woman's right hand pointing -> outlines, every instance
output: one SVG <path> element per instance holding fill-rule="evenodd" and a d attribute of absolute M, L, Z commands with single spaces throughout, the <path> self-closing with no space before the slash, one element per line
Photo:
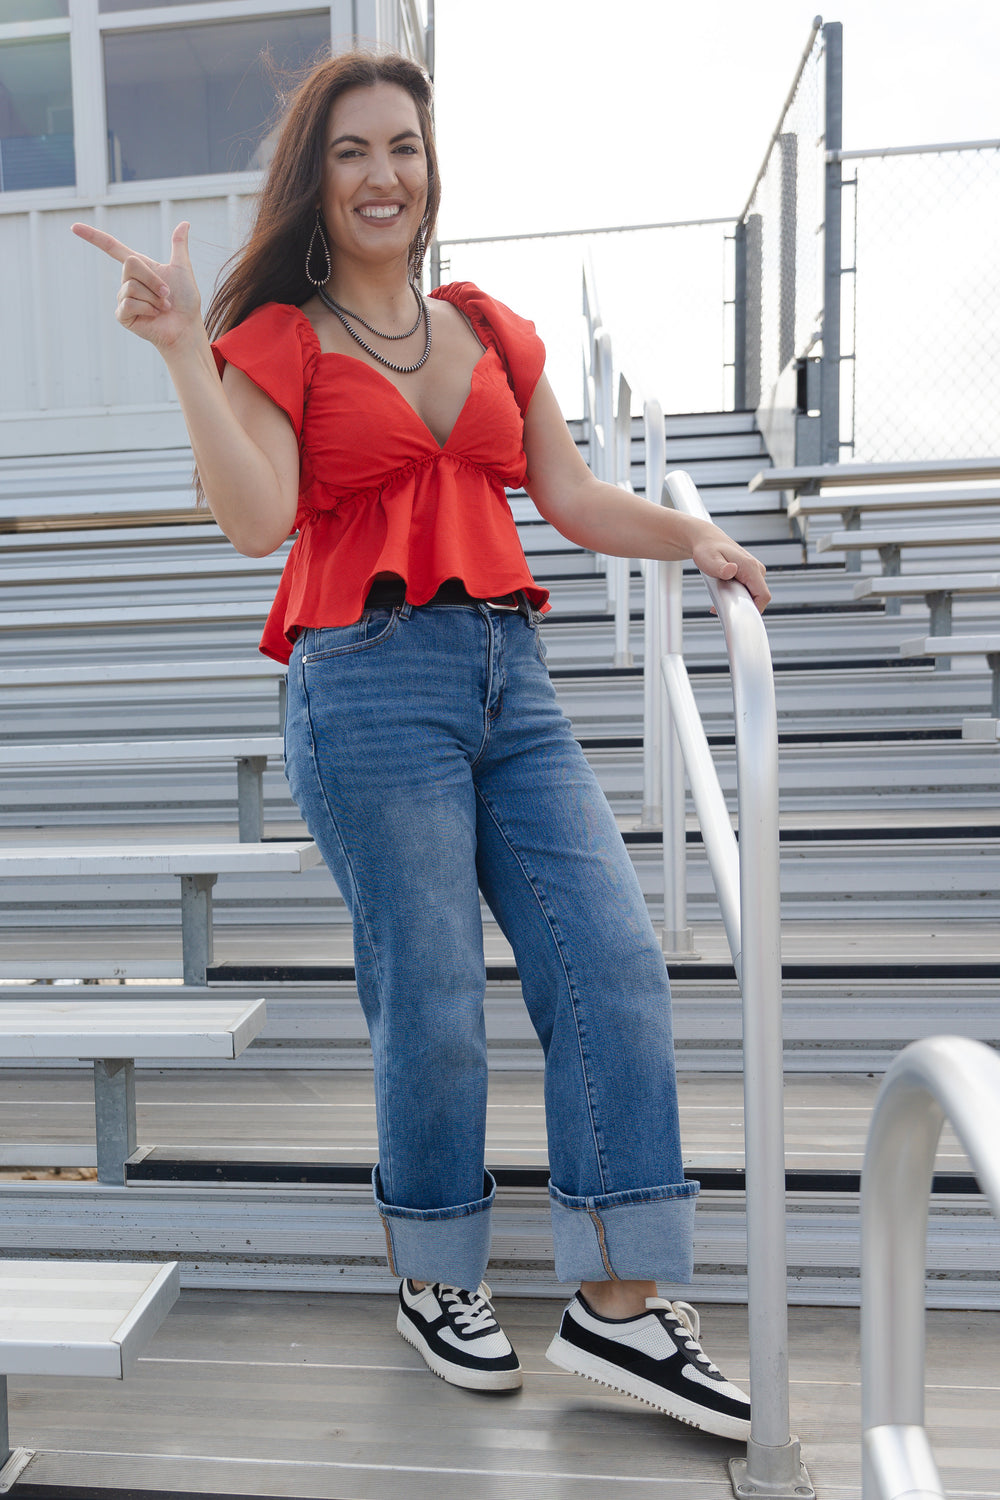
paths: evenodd
<path fill-rule="evenodd" d="M 203 333 L 200 296 L 193 272 L 188 250 L 189 223 L 183 222 L 173 231 L 170 262 L 164 265 L 132 250 L 108 233 L 85 224 L 76 223 L 71 226 L 74 233 L 122 265 L 122 278 L 114 314 L 122 326 L 150 342 L 165 356 L 194 334 Z"/>

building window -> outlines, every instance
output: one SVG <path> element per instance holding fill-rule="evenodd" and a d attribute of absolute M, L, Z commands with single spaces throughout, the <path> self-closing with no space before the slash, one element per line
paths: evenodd
<path fill-rule="evenodd" d="M 37 40 L 9 41 L 0 44 L 0 192 L 68 186 L 75 184 L 75 170 L 69 37 L 55 37 Z"/>
<path fill-rule="evenodd" d="M 277 94 L 283 80 L 305 68 L 330 43 L 329 12 L 103 33 L 110 181 L 120 182 L 246 171 L 265 164 L 267 135 L 276 122 Z"/>
<path fill-rule="evenodd" d="M 0 24 L 16 22 L 45 20 L 68 17 L 69 11 L 69 0 L 0 0 Z"/>
<path fill-rule="evenodd" d="M 99 0 L 98 10 L 102 13 L 109 13 L 125 11 L 167 8 L 171 6 L 183 4 L 190 4 L 192 0 Z M 229 4 L 238 5 L 240 0 L 225 0 Z M 0 0 L 0 9 L 2 9 L 2 0 Z"/>

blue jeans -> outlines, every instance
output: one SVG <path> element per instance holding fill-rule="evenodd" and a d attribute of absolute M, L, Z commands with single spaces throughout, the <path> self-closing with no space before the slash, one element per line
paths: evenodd
<path fill-rule="evenodd" d="M 412 607 L 368 609 L 354 625 L 305 630 L 296 643 L 287 680 L 286 769 L 293 794 L 352 915 L 357 981 L 373 1050 L 379 1158 L 373 1181 L 393 1273 L 474 1289 L 486 1270 L 495 1186 L 484 1165 L 487 1058 L 484 1019 L 485 972 L 480 891 L 513 948 L 530 1017 L 544 1049 L 550 1195 L 557 1275 L 561 1281 L 620 1279 L 691 1280 L 695 1184 L 684 1181 L 679 1136 L 669 989 L 663 957 L 613 815 L 555 699 L 535 621 L 475 605 Z"/>

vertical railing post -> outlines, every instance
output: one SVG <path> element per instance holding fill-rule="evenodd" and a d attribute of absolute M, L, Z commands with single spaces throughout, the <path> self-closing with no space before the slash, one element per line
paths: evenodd
<path fill-rule="evenodd" d="M 595 422 L 594 427 L 594 450 L 591 455 L 591 466 L 599 479 L 614 485 L 615 436 L 612 350 L 610 336 L 604 328 L 598 326 L 594 335 Z M 617 597 L 616 587 L 618 581 L 615 569 L 608 558 L 604 557 L 606 585 L 606 608 L 608 613 L 614 613 Z"/>
<path fill-rule="evenodd" d="M 744 397 L 746 410 L 756 411 L 761 402 L 762 368 L 763 229 L 762 215 L 756 213 L 748 216 L 745 223 L 745 356 L 744 360 L 745 380 Z"/>
<path fill-rule="evenodd" d="M 615 638 L 614 667 L 630 667 L 635 663 L 631 647 L 631 558 L 613 556 L 608 559 L 608 571 L 613 571 L 615 579 Z M 631 492 L 631 414 L 632 390 L 624 375 L 619 376 L 617 412 L 615 419 L 613 458 L 611 481 Z"/>
<path fill-rule="evenodd" d="M 662 945 L 665 956 L 691 959 L 699 956 L 694 952 L 693 934 L 687 920 L 686 885 L 686 804 L 683 755 L 661 683 L 660 712 L 662 753 L 664 923 Z M 657 610 L 662 642 L 655 661 L 656 676 L 660 676 L 659 665 L 665 655 L 683 656 L 683 567 L 680 561 L 659 562 L 655 567 L 659 596 Z"/>
<path fill-rule="evenodd" d="M 758 660 L 744 659 L 742 671 L 733 673 L 734 714 L 737 727 L 737 757 L 743 1021 L 744 1112 L 750 1374 L 753 1408 L 746 1461 L 731 1461 L 730 1469 L 736 1496 L 813 1494 L 801 1461 L 799 1440 L 790 1434 L 787 1296 L 780 921 L 777 718 L 773 676 L 766 636 L 758 632 Z M 747 594 L 739 599 L 739 610 L 756 610 Z"/>
<path fill-rule="evenodd" d="M 822 357 L 820 401 L 820 457 L 822 463 L 838 463 L 840 459 L 841 304 L 842 250 L 842 166 L 839 160 L 830 160 L 829 153 L 841 151 L 843 143 L 843 59 L 842 23 L 831 22 L 823 26 L 825 61 L 825 114 L 824 137 L 827 156 L 824 179 L 824 213 Z"/>
<path fill-rule="evenodd" d="M 734 391 L 733 403 L 734 411 L 746 410 L 747 374 L 746 368 L 747 354 L 747 263 L 746 224 L 740 220 L 736 226 L 734 233 Z"/>
<path fill-rule="evenodd" d="M 644 567 L 644 629 L 643 802 L 640 827 L 645 828 L 663 827 L 663 747 L 666 725 L 663 687 L 659 664 L 664 647 L 660 619 L 660 567 L 654 560 L 646 560 Z M 664 416 L 660 402 L 648 400 L 643 403 L 645 493 L 650 502 L 661 503 L 666 460 Z"/>

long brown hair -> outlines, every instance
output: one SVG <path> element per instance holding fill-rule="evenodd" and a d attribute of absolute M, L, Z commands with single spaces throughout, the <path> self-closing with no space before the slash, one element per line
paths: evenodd
<path fill-rule="evenodd" d="M 409 267 L 412 276 L 420 250 L 419 239 L 429 244 L 433 236 L 440 199 L 440 185 L 431 114 L 432 84 L 420 66 L 400 54 L 357 51 L 338 55 L 316 66 L 292 96 L 258 203 L 256 219 L 247 244 L 227 263 L 230 268 L 213 296 L 204 321 L 212 339 L 241 323 L 256 308 L 270 301 L 301 305 L 316 291 L 305 274 L 306 256 L 315 225 L 325 150 L 325 135 L 330 109 L 338 97 L 349 89 L 387 83 L 406 89 L 416 105 L 428 168 L 428 197 L 420 234 L 410 246 Z"/>

